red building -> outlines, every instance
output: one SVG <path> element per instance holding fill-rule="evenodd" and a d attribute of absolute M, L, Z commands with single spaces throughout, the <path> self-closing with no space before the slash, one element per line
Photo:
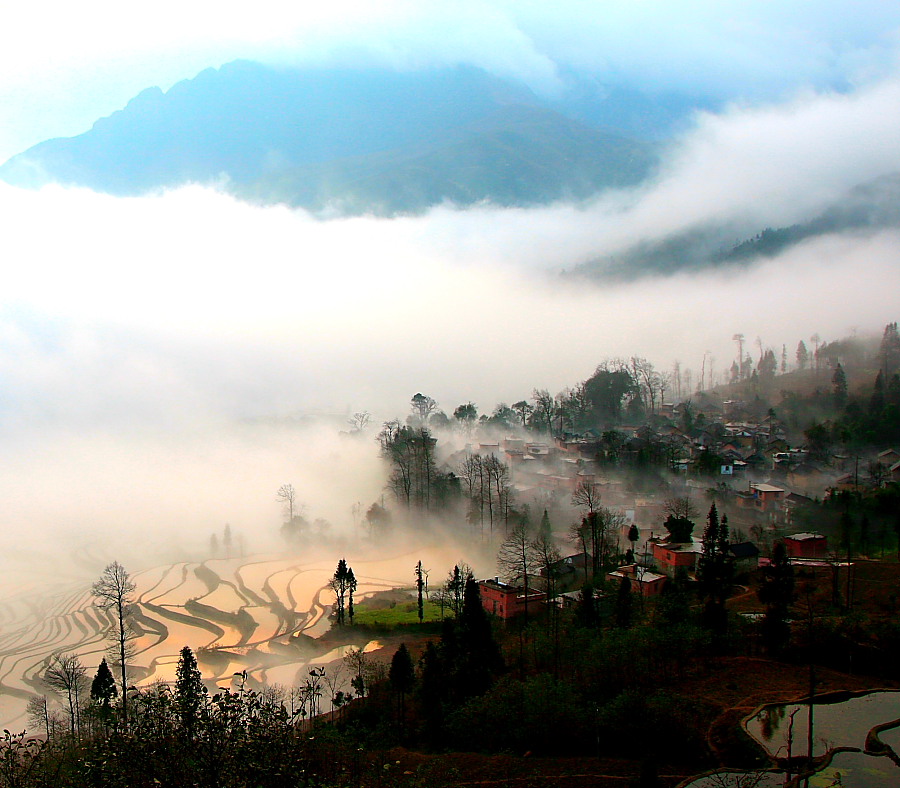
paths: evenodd
<path fill-rule="evenodd" d="M 525 612 L 526 608 L 526 600 L 529 607 L 545 600 L 545 593 L 529 589 L 527 599 L 524 588 L 502 582 L 497 578 L 479 581 L 479 585 L 482 603 L 486 611 L 504 620 L 512 618 Z"/>
<path fill-rule="evenodd" d="M 651 542 L 654 563 L 657 568 L 668 576 L 674 577 L 678 568 L 684 568 L 689 571 L 693 571 L 696 565 L 697 553 L 692 543 L 665 543 L 654 541 Z"/>
<path fill-rule="evenodd" d="M 635 564 L 621 566 L 617 570 L 607 574 L 607 580 L 617 585 L 625 578 L 629 580 L 632 592 L 641 594 L 646 597 L 655 596 L 661 592 L 667 580 L 665 576 L 656 573 Z"/>
<path fill-rule="evenodd" d="M 804 532 L 791 535 L 784 538 L 784 543 L 789 558 L 825 558 L 828 552 L 827 537 L 821 534 Z"/>

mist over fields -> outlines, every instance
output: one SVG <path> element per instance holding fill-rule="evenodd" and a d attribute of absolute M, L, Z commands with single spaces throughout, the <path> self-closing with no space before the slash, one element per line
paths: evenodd
<path fill-rule="evenodd" d="M 857 331 L 877 331 L 897 314 L 899 231 L 889 226 L 811 238 L 775 258 L 722 269 L 641 278 L 619 284 L 559 277 L 586 260 L 697 227 L 729 228 L 739 241 L 767 226 L 783 226 L 812 217 L 860 183 L 900 170 L 898 81 L 890 78 L 852 92 L 809 94 L 782 103 L 697 116 L 692 130 L 671 144 L 655 181 L 575 205 L 560 203 L 538 208 L 438 207 L 418 217 L 318 219 L 287 207 L 255 207 L 209 189 L 190 187 L 133 199 L 53 186 L 30 192 L 0 184 L 1 254 L 7 271 L 0 303 L 0 435 L 6 460 L 0 470 L 3 527 L 17 536 L 14 553 L 91 537 L 104 561 L 129 542 L 195 545 L 227 521 L 251 534 L 275 535 L 281 515 L 273 493 L 285 480 L 295 483 L 311 512 L 342 527 L 354 502 L 370 503 L 380 496 L 383 476 L 374 440 L 339 441 L 346 416 L 367 409 L 379 421 L 407 415 L 409 396 L 420 390 L 434 397 L 447 412 L 470 399 L 483 411 L 545 387 L 554 393 L 587 377 L 604 357 L 641 355 L 666 370 L 676 359 L 697 374 L 705 351 L 714 375 L 729 366 L 734 352 L 730 337 L 737 331 L 779 349 L 817 332 L 827 341 Z M 296 419 L 312 413 L 331 415 L 309 438 Z M 3 560 L 28 574 L 32 565 L 8 554 Z"/>

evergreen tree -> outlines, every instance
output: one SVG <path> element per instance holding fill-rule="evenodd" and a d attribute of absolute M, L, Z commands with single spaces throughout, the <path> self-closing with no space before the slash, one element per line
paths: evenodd
<path fill-rule="evenodd" d="M 882 415 L 885 405 L 885 386 L 883 373 L 879 370 L 875 380 L 872 393 L 869 404 L 869 411 L 871 416 L 877 419 Z"/>
<path fill-rule="evenodd" d="M 347 567 L 347 594 L 348 598 L 347 605 L 347 615 L 350 625 L 352 626 L 355 613 L 354 598 L 354 594 L 357 590 L 358 584 L 353 571 L 352 567 Z"/>
<path fill-rule="evenodd" d="M 704 531 L 702 551 L 698 560 L 697 576 L 701 597 L 704 601 L 702 619 L 704 627 L 717 634 L 724 634 L 727 628 L 727 614 L 725 605 L 732 583 L 734 572 L 733 560 L 729 552 L 729 536 L 726 516 L 720 521 L 716 507 L 713 502 L 708 514 L 706 527 Z"/>
<path fill-rule="evenodd" d="M 796 358 L 799 370 L 805 370 L 809 362 L 809 353 L 804 341 L 802 339 L 798 344 L 796 352 Z"/>
<path fill-rule="evenodd" d="M 694 523 L 689 519 L 685 517 L 676 517 L 670 514 L 663 523 L 668 533 L 668 537 L 669 541 L 677 543 L 686 543 L 691 542 L 692 533 L 694 528 Z"/>
<path fill-rule="evenodd" d="M 766 607 L 762 628 L 764 641 L 771 654 L 776 655 L 787 645 L 790 635 L 790 628 L 788 622 L 788 612 L 794 598 L 794 573 L 783 542 L 778 542 L 774 547 L 771 563 L 762 569 L 762 583 L 758 591 L 758 598 Z"/>
<path fill-rule="evenodd" d="M 842 408 L 846 405 L 848 397 L 848 387 L 846 375 L 841 364 L 839 362 L 835 368 L 832 379 L 833 400 L 836 408 Z"/>
<path fill-rule="evenodd" d="M 345 622 L 346 612 L 346 599 L 349 586 L 349 575 L 347 563 L 345 559 L 341 558 L 338 562 L 335 572 L 329 583 L 329 586 L 335 595 L 335 608 L 334 612 L 337 624 L 342 627 Z"/>
<path fill-rule="evenodd" d="M 462 614 L 460 618 L 458 635 L 459 661 L 458 673 L 465 683 L 461 693 L 465 696 L 480 695 L 489 688 L 494 679 L 503 669 L 503 660 L 498 646 L 493 636 L 491 624 L 482 603 L 479 585 L 472 577 L 466 581 Z"/>
<path fill-rule="evenodd" d="M 105 708 L 109 708 L 114 700 L 118 695 L 115 680 L 105 658 L 103 657 L 91 685 L 90 694 L 90 698 Z"/>
<path fill-rule="evenodd" d="M 539 526 L 539 535 L 549 539 L 552 534 L 552 528 L 547 509 L 544 509 Z"/>
<path fill-rule="evenodd" d="M 630 578 L 622 577 L 618 588 L 615 606 L 615 618 L 616 626 L 621 629 L 626 629 L 630 628 L 633 620 L 633 603 Z"/>
<path fill-rule="evenodd" d="M 415 571 L 417 595 L 417 609 L 419 622 L 422 623 L 424 619 L 424 611 L 423 592 L 425 583 L 421 560 L 417 562 Z"/>
<path fill-rule="evenodd" d="M 600 625 L 600 618 L 597 607 L 597 601 L 595 591 L 593 586 L 590 582 L 586 582 L 576 600 L 574 612 L 575 620 L 578 625 L 587 629 L 593 629 Z"/>
<path fill-rule="evenodd" d="M 103 658 L 91 683 L 90 694 L 91 700 L 96 704 L 98 716 L 105 728 L 109 725 L 113 718 L 113 703 L 118 695 L 116 682 L 105 658 Z"/>
<path fill-rule="evenodd" d="M 900 368 L 900 335 L 897 322 L 893 322 L 886 325 L 880 347 L 880 352 L 881 370 L 886 377 L 890 376 Z"/>
<path fill-rule="evenodd" d="M 193 738 L 200 717 L 200 713 L 206 701 L 207 691 L 202 679 L 194 654 L 190 647 L 186 646 L 181 649 L 179 660 L 176 667 L 176 680 L 174 690 L 175 706 L 182 729 L 189 738 Z"/>
<path fill-rule="evenodd" d="M 393 656 L 388 675 L 389 682 L 398 699 L 398 716 L 402 733 L 405 721 L 405 703 L 406 695 L 412 690 L 415 680 L 415 673 L 411 657 L 405 644 L 402 642 Z"/>

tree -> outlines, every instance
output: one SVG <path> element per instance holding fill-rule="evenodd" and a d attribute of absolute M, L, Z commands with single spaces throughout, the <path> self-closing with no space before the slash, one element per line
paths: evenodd
<path fill-rule="evenodd" d="M 552 535 L 552 527 L 547 509 L 545 507 L 540 521 L 538 529 L 540 535 L 549 540 Z"/>
<path fill-rule="evenodd" d="M 551 435 L 553 431 L 552 426 L 555 413 L 555 403 L 554 399 L 546 389 L 536 389 L 532 392 L 535 403 L 532 414 L 535 429 L 539 431 L 545 431 Z"/>
<path fill-rule="evenodd" d="M 680 497 L 672 497 L 665 500 L 663 506 L 663 512 L 669 516 L 675 518 L 694 519 L 698 513 L 690 497 L 686 496 Z"/>
<path fill-rule="evenodd" d="M 391 686 L 398 698 L 398 716 L 400 724 L 401 733 L 405 723 L 405 697 L 413 688 L 415 681 L 415 673 L 411 657 L 406 645 L 402 642 L 392 658 L 388 678 Z"/>
<path fill-rule="evenodd" d="M 92 593 L 97 599 L 99 608 L 112 612 L 114 622 L 109 634 L 116 648 L 120 674 L 120 688 L 122 700 L 122 709 L 123 725 L 128 725 L 126 664 L 129 650 L 128 645 L 132 635 L 129 625 L 133 602 L 131 595 L 136 587 L 129 574 L 122 565 L 115 561 L 105 568 L 101 577 L 92 587 Z"/>
<path fill-rule="evenodd" d="M 634 555 L 634 552 L 637 541 L 640 539 L 640 534 L 639 530 L 633 522 L 629 528 L 627 536 L 628 540 L 631 544 L 632 555 Z"/>
<path fill-rule="evenodd" d="M 527 401 L 522 400 L 512 404 L 511 408 L 518 416 L 521 421 L 522 427 L 526 428 L 529 416 L 533 413 L 534 409 Z"/>
<path fill-rule="evenodd" d="M 681 517 L 677 518 L 669 515 L 663 524 L 668 533 L 668 540 L 675 543 L 688 543 L 692 541 L 692 533 L 695 525 L 691 520 Z"/>
<path fill-rule="evenodd" d="M 629 577 L 622 577 L 619 584 L 615 604 L 615 620 L 617 628 L 624 629 L 630 628 L 633 620 L 633 603 L 632 598 L 631 583 Z"/>
<path fill-rule="evenodd" d="M 342 627 L 345 621 L 346 609 L 346 598 L 349 587 L 349 570 L 345 559 L 341 558 L 338 562 L 335 572 L 332 578 L 329 582 L 329 586 L 335 595 L 335 609 L 336 623 Z"/>
<path fill-rule="evenodd" d="M 276 492 L 276 499 L 284 505 L 285 513 L 287 516 L 287 523 L 293 524 L 294 520 L 294 515 L 296 496 L 296 490 L 292 484 L 282 484 Z"/>
<path fill-rule="evenodd" d="M 593 513 L 599 507 L 601 498 L 600 487 L 598 484 L 579 482 L 572 495 L 571 500 L 573 505 L 580 508 L 588 513 Z"/>
<path fill-rule="evenodd" d="M 176 667 L 176 678 L 174 695 L 176 708 L 182 728 L 188 739 L 193 739 L 201 710 L 206 702 L 207 692 L 194 655 L 190 647 L 186 646 L 181 649 L 179 660 Z"/>
<path fill-rule="evenodd" d="M 881 369 L 885 377 L 889 377 L 900 368 L 900 336 L 897 321 L 886 324 L 880 346 L 879 352 L 881 365 Z"/>
<path fill-rule="evenodd" d="M 837 363 L 832 378 L 832 383 L 833 399 L 835 407 L 842 408 L 846 405 L 848 397 L 848 387 L 846 375 L 841 364 Z"/>
<path fill-rule="evenodd" d="M 114 701 L 118 694 L 114 678 L 105 658 L 103 657 L 91 685 L 90 692 L 90 698 L 100 706 L 102 716 L 107 717 Z"/>
<path fill-rule="evenodd" d="M 437 409 L 437 402 L 432 398 L 421 393 L 416 393 L 410 400 L 411 409 L 415 418 L 421 426 L 426 424 L 429 416 Z"/>
<path fill-rule="evenodd" d="M 521 577 L 525 591 L 524 606 L 524 615 L 527 622 L 528 614 L 529 577 L 534 571 L 537 560 L 528 529 L 522 525 L 518 525 L 512 530 L 507 538 L 500 546 L 497 557 L 498 571 L 511 582 L 517 582 Z"/>
<path fill-rule="evenodd" d="M 424 619 L 424 608 L 423 593 L 425 584 L 424 573 L 421 560 L 418 561 L 415 569 L 415 573 L 417 594 L 417 609 L 419 622 L 422 623 Z"/>
<path fill-rule="evenodd" d="M 465 683 L 460 694 L 465 697 L 469 697 L 481 694 L 488 689 L 494 677 L 503 670 L 504 664 L 499 648 L 493 636 L 489 619 L 483 606 L 478 583 L 471 576 L 465 583 L 463 609 L 459 620 L 458 635 L 458 674 Z"/>
<path fill-rule="evenodd" d="M 352 568 L 348 566 L 347 573 L 347 594 L 348 598 L 347 607 L 347 616 L 352 627 L 355 613 L 354 598 L 354 593 L 356 592 L 358 585 L 355 575 Z"/>
<path fill-rule="evenodd" d="M 385 423 L 379 435 L 382 456 L 389 461 L 391 468 L 388 485 L 397 499 L 408 507 L 431 509 L 432 497 L 439 479 L 434 456 L 437 441 L 425 427 L 414 427 L 402 425 L 395 421 Z"/>
<path fill-rule="evenodd" d="M 478 417 L 476 405 L 470 401 L 456 407 L 453 412 L 453 417 L 462 425 L 468 429 L 474 424 Z"/>
<path fill-rule="evenodd" d="M 463 609 L 465 589 L 468 581 L 475 578 L 471 569 L 465 562 L 454 566 L 449 574 L 444 586 L 450 607 L 456 617 L 461 617 Z"/>
<path fill-rule="evenodd" d="M 705 627 L 718 634 L 724 634 L 727 627 L 727 615 L 725 605 L 732 583 L 734 571 L 733 560 L 729 551 L 729 535 L 726 517 L 721 522 L 714 502 L 710 508 L 707 518 L 707 525 L 704 531 L 702 551 L 698 559 L 697 578 L 701 597 L 704 601 L 704 606 L 702 619 Z"/>
<path fill-rule="evenodd" d="M 352 431 L 356 433 L 362 433 L 371 421 L 371 414 L 367 411 L 355 412 L 352 417 L 348 421 L 352 428 Z"/>
<path fill-rule="evenodd" d="M 796 358 L 799 370 L 805 370 L 809 362 L 809 353 L 804 341 L 802 339 L 798 344 L 796 352 Z"/>
<path fill-rule="evenodd" d="M 773 550 L 771 563 L 761 569 L 762 583 L 758 591 L 758 599 L 767 607 L 762 625 L 764 642 L 772 654 L 777 655 L 789 641 L 790 627 L 788 623 L 788 611 L 794 599 L 794 580 L 793 567 L 790 562 L 783 542 L 777 542 Z"/>
<path fill-rule="evenodd" d="M 232 535 L 230 524 L 226 522 L 223 532 L 223 545 L 225 553 L 225 558 L 227 559 L 231 558 Z"/>
<path fill-rule="evenodd" d="M 43 677 L 44 683 L 51 689 L 63 697 L 67 702 L 70 721 L 70 731 L 73 739 L 80 728 L 80 694 L 85 681 L 86 669 L 76 654 L 57 653 L 52 655 Z"/>

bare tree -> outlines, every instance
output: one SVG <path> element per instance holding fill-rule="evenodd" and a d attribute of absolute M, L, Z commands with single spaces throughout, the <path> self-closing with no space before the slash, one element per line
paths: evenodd
<path fill-rule="evenodd" d="M 371 418 L 371 414 L 367 411 L 355 412 L 352 417 L 347 422 L 353 427 L 353 431 L 361 433 L 363 432 L 370 422 Z"/>
<path fill-rule="evenodd" d="M 663 506 L 663 510 L 665 514 L 676 519 L 682 519 L 693 520 L 698 516 L 698 512 L 690 498 L 686 496 L 681 497 L 672 497 L 665 500 Z"/>
<path fill-rule="evenodd" d="M 110 632 L 110 639 L 114 641 L 117 659 L 120 669 L 123 725 L 127 725 L 127 690 L 126 667 L 128 652 L 128 642 L 132 635 L 129 626 L 129 621 L 133 602 L 131 595 L 137 586 L 131 581 L 129 574 L 122 565 L 115 561 L 105 568 L 101 577 L 92 587 L 92 594 L 97 598 L 99 607 L 113 613 L 114 622 Z"/>
<path fill-rule="evenodd" d="M 536 558 L 530 535 L 527 528 L 523 525 L 518 525 L 511 531 L 509 535 L 500 546 L 497 557 L 498 571 L 511 582 L 517 582 L 521 577 L 524 587 L 525 595 L 524 614 L 527 621 L 528 611 L 529 578 L 534 572 L 536 565 Z"/>
<path fill-rule="evenodd" d="M 70 721 L 70 731 L 73 738 L 80 729 L 80 693 L 85 683 L 86 670 L 77 655 L 57 652 L 51 656 L 43 677 L 44 683 L 67 701 Z"/>
<path fill-rule="evenodd" d="M 293 523 L 294 515 L 294 510 L 296 498 L 296 491 L 293 485 L 288 483 L 280 486 L 276 494 L 276 499 L 284 505 L 288 515 L 288 523 Z"/>
<path fill-rule="evenodd" d="M 582 483 L 578 484 L 573 493 L 571 499 L 572 504 L 582 509 L 588 513 L 593 513 L 600 505 L 601 495 L 599 485 L 592 483 Z"/>

